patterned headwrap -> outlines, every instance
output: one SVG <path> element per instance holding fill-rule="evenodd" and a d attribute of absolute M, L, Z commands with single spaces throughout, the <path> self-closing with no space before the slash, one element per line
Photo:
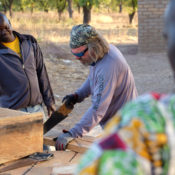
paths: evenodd
<path fill-rule="evenodd" d="M 80 24 L 82 25 L 77 25 L 73 27 L 70 35 L 70 47 L 73 48 L 77 48 L 79 47 L 87 44 L 89 40 L 95 38 L 97 36 L 97 32 L 96 32 L 95 28 L 87 24 Z"/>

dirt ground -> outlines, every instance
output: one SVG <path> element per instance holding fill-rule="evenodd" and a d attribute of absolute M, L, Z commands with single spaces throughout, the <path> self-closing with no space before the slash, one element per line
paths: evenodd
<path fill-rule="evenodd" d="M 127 61 L 130 66 L 135 78 L 135 80 L 139 95 L 151 91 L 155 91 L 163 93 L 167 93 L 172 91 L 174 82 L 173 77 L 168 61 L 166 53 L 153 53 L 145 54 L 137 53 L 137 45 L 120 45 L 116 47 L 118 47 L 124 55 Z M 53 46 L 51 53 L 44 53 L 45 57 L 45 61 L 48 72 L 55 97 L 56 101 L 56 105 L 59 106 L 63 97 L 67 94 L 72 93 L 83 83 L 88 74 L 89 68 L 82 65 L 79 61 L 75 60 L 69 51 L 68 46 L 61 45 L 59 46 Z M 64 129 L 69 129 L 81 118 L 83 114 L 88 108 L 91 104 L 90 101 L 90 97 L 82 103 L 76 105 L 73 111 L 69 116 L 70 117 L 66 119 L 57 126 L 57 130 Z"/>

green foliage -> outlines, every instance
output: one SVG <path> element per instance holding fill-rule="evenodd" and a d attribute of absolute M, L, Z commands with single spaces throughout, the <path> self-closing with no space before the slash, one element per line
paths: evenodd
<path fill-rule="evenodd" d="M 100 3 L 102 5 L 103 5 L 105 6 L 103 7 L 108 6 L 111 4 L 112 0 L 101 0 Z M 117 0 L 115 0 L 115 1 L 116 1 Z"/>
<path fill-rule="evenodd" d="M 2 10 L 6 10 L 5 11 L 9 9 L 7 8 L 9 8 L 11 4 L 13 4 L 15 0 L 0 0 L 0 6 L 4 9 Z"/>
<path fill-rule="evenodd" d="M 73 0 L 73 4 L 79 4 L 79 0 Z"/>
<path fill-rule="evenodd" d="M 13 5 L 13 10 L 16 11 L 23 11 L 27 8 L 26 4 L 26 0 L 15 0 L 14 4 Z"/>
<path fill-rule="evenodd" d="M 13 9 L 16 11 L 24 11 L 28 9 L 32 10 L 31 9 L 43 10 L 47 12 L 50 8 L 53 0 L 14 0 L 14 4 Z"/>
<path fill-rule="evenodd" d="M 104 8 L 108 7 L 108 9 L 111 5 L 111 1 L 113 0 L 101 0 L 100 3 L 101 7 L 105 7 Z"/>
<path fill-rule="evenodd" d="M 65 9 L 66 5 L 66 0 L 48 0 L 49 4 L 49 7 L 52 9 L 57 9 L 57 11 L 63 11 Z"/>
<path fill-rule="evenodd" d="M 128 9 L 129 13 L 133 13 L 131 12 L 136 11 L 137 7 L 138 0 L 125 0 L 123 1 L 123 5 L 125 5 Z"/>
<path fill-rule="evenodd" d="M 47 0 L 38 0 L 37 2 L 39 9 L 44 10 L 46 12 L 48 12 L 49 8 L 49 2 L 51 1 Z"/>
<path fill-rule="evenodd" d="M 13 10 L 20 11 L 24 11 L 28 9 L 29 9 L 32 10 L 30 9 L 34 10 L 32 9 L 37 8 L 37 0 L 15 0 Z"/>
<path fill-rule="evenodd" d="M 1 11 L 5 11 L 5 9 L 6 3 L 5 2 L 7 1 L 3 0 L 0 0 L 0 9 Z"/>
<path fill-rule="evenodd" d="M 124 0 L 123 3 L 125 5 L 131 7 L 134 5 L 136 8 L 137 6 L 138 1 L 136 0 Z"/>
<path fill-rule="evenodd" d="M 65 9 L 66 5 L 66 0 L 56 0 L 56 7 L 59 13 L 60 12 L 61 12 Z"/>
<path fill-rule="evenodd" d="M 88 8 L 92 8 L 93 4 L 94 5 L 98 6 L 100 4 L 100 0 L 79 0 L 80 7 L 81 5 L 82 7 L 85 6 Z"/>
<path fill-rule="evenodd" d="M 13 1 L 13 4 L 12 9 L 16 11 L 25 11 L 29 9 L 32 13 L 34 9 L 38 10 L 43 10 L 47 12 L 47 11 L 51 9 L 52 10 L 57 9 L 57 11 L 62 13 L 66 7 L 67 5 L 67 0 L 0 0 L 0 11 L 4 11 L 5 12 L 9 10 L 9 8 L 8 6 L 11 1 Z M 97 11 L 100 12 L 103 10 L 104 11 L 110 11 L 110 10 L 119 12 L 119 5 L 123 4 L 122 5 L 122 9 L 130 14 L 136 11 L 137 9 L 137 1 L 139 0 L 72 0 L 73 6 L 80 10 L 80 7 L 86 7 L 84 8 L 91 10 L 95 5 Z"/>

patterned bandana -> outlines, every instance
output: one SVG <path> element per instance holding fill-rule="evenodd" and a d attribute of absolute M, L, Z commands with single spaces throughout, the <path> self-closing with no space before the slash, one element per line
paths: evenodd
<path fill-rule="evenodd" d="M 70 36 L 71 34 L 70 39 L 70 47 L 73 48 L 77 48 L 81 46 L 86 45 L 90 39 L 95 38 L 97 36 L 97 32 L 96 32 L 95 28 L 87 24 L 80 24 L 82 25 L 77 25 L 73 27 Z"/>

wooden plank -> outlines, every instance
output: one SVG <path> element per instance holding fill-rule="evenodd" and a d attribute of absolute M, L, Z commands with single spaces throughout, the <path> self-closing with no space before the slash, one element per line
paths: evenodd
<path fill-rule="evenodd" d="M 44 137 L 44 144 L 47 145 L 51 146 L 55 146 L 55 140 L 54 142 L 53 138 L 48 137 Z"/>
<path fill-rule="evenodd" d="M 75 155 L 75 153 L 74 152 L 70 152 L 61 151 L 57 152 L 53 152 L 54 156 L 55 157 L 51 159 L 47 161 L 45 161 L 44 161 L 43 165 L 42 162 L 38 162 L 38 160 L 33 159 L 29 157 L 24 158 L 17 160 L 5 163 L 6 164 L 1 164 L 0 167 L 0 173 L 11 170 L 19 168 L 29 166 L 27 165 L 32 165 L 36 163 L 37 163 L 38 168 L 39 167 L 46 167 L 46 166 L 47 163 L 47 166 L 52 166 L 54 163 L 54 165 L 67 164 L 70 162 Z M 47 162 L 46 165 L 45 163 L 45 162 Z"/>
<path fill-rule="evenodd" d="M 82 140 L 77 138 L 77 139 L 72 140 L 67 146 L 67 149 L 75 152 L 82 153 L 83 153 L 89 149 L 92 143 Z"/>
<path fill-rule="evenodd" d="M 89 149 L 91 144 L 93 143 L 91 142 L 90 141 L 90 136 L 87 138 L 89 139 L 87 142 L 85 138 L 77 138 L 73 140 L 69 143 L 68 142 L 67 149 L 69 150 L 80 153 L 84 153 L 87 149 Z M 55 146 L 55 140 L 54 142 L 53 138 L 48 137 L 44 137 L 44 144 L 51 146 Z M 96 139 L 92 137 L 91 140 L 95 140 Z"/>
<path fill-rule="evenodd" d="M 10 117 L 10 118 L 14 116 L 14 117 L 24 115 L 28 115 L 29 113 L 24 112 L 11 109 L 4 108 L 0 108 L 0 118 L 6 118 Z"/>
<path fill-rule="evenodd" d="M 55 151 L 54 154 L 54 158 L 48 161 L 44 162 L 41 163 L 36 165 L 28 175 L 36 175 L 40 174 L 39 172 L 44 168 L 51 168 L 51 170 L 50 174 L 43 173 L 45 174 L 43 175 L 51 175 L 49 174 L 56 175 L 70 175 L 74 173 L 75 168 L 79 161 L 82 155 L 83 154 L 73 152 L 71 151 Z"/>
<path fill-rule="evenodd" d="M 92 143 L 96 141 L 97 139 L 97 137 L 88 136 L 84 136 L 78 139 L 82 140 Z"/>
<path fill-rule="evenodd" d="M 14 161 L 3 164 L 1 164 L 0 169 L 0 173 L 11 170 L 26 166 L 31 165 L 37 162 L 37 160 L 34 160 L 30 158 L 25 158 L 21 159 Z"/>
<path fill-rule="evenodd" d="M 50 159 L 50 160 L 38 163 L 34 166 L 32 167 L 32 166 L 33 165 L 23 167 L 16 169 L 4 172 L 7 174 L 16 175 L 23 174 L 28 170 L 30 170 L 31 171 L 28 171 L 27 175 L 37 175 L 42 174 L 47 175 L 56 174 L 53 172 L 57 172 L 57 170 L 59 175 L 60 173 L 60 169 L 63 169 L 67 167 L 75 166 L 78 162 L 81 156 L 79 153 L 77 153 L 70 151 L 57 151 L 53 152 L 50 152 L 54 154 L 54 155 L 53 159 Z M 72 170 L 68 171 L 72 174 L 73 174 L 74 170 L 73 168 Z M 63 172 L 65 173 L 61 173 L 61 174 L 65 174 L 68 172 Z"/>
<path fill-rule="evenodd" d="M 0 108 L 0 164 L 21 158 L 36 152 L 42 152 L 43 148 L 43 117 L 42 113 L 27 113 L 8 109 L 2 108 Z"/>

